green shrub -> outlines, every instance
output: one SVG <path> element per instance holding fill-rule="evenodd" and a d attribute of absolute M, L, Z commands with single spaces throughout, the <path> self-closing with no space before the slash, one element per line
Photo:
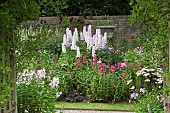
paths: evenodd
<path fill-rule="evenodd" d="M 164 113 L 164 109 L 163 100 L 161 100 L 162 96 L 161 98 L 161 93 L 154 91 L 150 92 L 145 94 L 147 95 L 141 95 L 140 98 L 138 98 L 136 103 L 134 107 L 135 112 L 138 113 L 148 113 L 150 111 L 153 113 Z"/>

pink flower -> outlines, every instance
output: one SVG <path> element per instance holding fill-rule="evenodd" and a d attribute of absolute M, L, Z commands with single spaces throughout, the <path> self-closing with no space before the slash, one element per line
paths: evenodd
<path fill-rule="evenodd" d="M 126 65 L 123 63 L 119 62 L 120 63 L 117 63 L 118 68 L 121 72 L 122 68 Z"/>
<path fill-rule="evenodd" d="M 94 68 L 96 66 L 98 61 L 97 62 L 97 58 L 95 54 L 94 56 L 92 65 L 93 65 Z"/>
<path fill-rule="evenodd" d="M 81 63 L 79 58 L 78 61 L 76 65 L 76 69 L 77 68 L 81 67 Z"/>
<path fill-rule="evenodd" d="M 103 73 L 107 72 L 106 71 L 106 67 L 102 62 L 98 67 L 98 73 L 101 74 L 100 71 L 102 70 Z"/>
<path fill-rule="evenodd" d="M 37 53 L 40 54 L 41 54 L 41 50 L 38 50 Z"/>
<path fill-rule="evenodd" d="M 122 84 L 124 81 L 125 75 L 123 73 L 121 78 Z"/>
<path fill-rule="evenodd" d="M 111 66 L 111 71 L 116 72 L 116 67 L 115 66 Z"/>
<path fill-rule="evenodd" d="M 83 61 L 86 65 L 87 61 L 86 56 L 83 56 Z"/>
<path fill-rule="evenodd" d="M 108 70 L 111 71 L 110 61 L 109 63 L 108 61 Z"/>
<path fill-rule="evenodd" d="M 131 66 L 131 64 L 130 64 L 127 62 L 125 63 L 128 68 L 132 67 Z"/>

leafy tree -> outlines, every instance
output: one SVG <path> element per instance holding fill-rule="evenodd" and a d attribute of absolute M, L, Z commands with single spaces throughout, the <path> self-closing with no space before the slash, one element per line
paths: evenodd
<path fill-rule="evenodd" d="M 30 20 L 35 18 L 39 16 L 40 12 L 39 11 L 40 8 L 37 3 L 33 0 L 1 0 L 0 3 L 0 75 L 1 73 L 0 80 L 0 103 L 0 111 L 3 107 L 4 102 L 8 100 L 10 95 L 9 94 L 8 92 L 14 89 L 8 84 L 10 83 L 14 83 L 16 82 L 11 79 L 9 81 L 8 75 L 10 72 L 11 76 L 14 74 L 14 70 L 12 70 L 12 66 L 15 65 L 13 60 L 14 58 L 14 49 L 15 51 L 14 44 L 14 40 L 16 40 L 16 38 L 14 35 L 14 29 L 16 29 L 20 24 L 20 23 L 29 19 Z M 6 79 L 6 82 L 2 81 Z M 8 62 L 9 60 L 10 58 L 10 62 Z"/>
<path fill-rule="evenodd" d="M 170 5 L 170 1 L 168 0 L 131 0 L 131 4 L 133 9 L 132 12 L 132 14 L 130 20 L 132 26 L 136 28 L 138 32 L 137 36 L 141 38 L 143 41 L 144 50 L 146 53 L 145 58 L 141 59 L 142 60 L 142 64 L 151 66 L 151 65 L 155 67 L 160 66 L 164 68 L 167 67 L 163 64 L 165 64 L 165 61 L 167 61 L 167 55 L 165 51 L 165 47 L 166 49 L 168 45 L 168 37 L 169 33 L 168 22 L 168 16 L 170 15 L 169 11 Z"/>

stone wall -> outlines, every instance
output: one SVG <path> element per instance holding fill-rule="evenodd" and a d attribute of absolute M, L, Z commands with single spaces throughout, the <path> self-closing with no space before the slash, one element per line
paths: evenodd
<path fill-rule="evenodd" d="M 90 17 L 92 16 L 87 16 L 88 21 L 87 19 L 86 22 L 90 21 L 88 22 L 91 24 L 97 24 L 94 22 L 97 22 L 97 20 L 104 21 L 102 22 L 107 21 L 112 22 L 108 25 L 105 26 L 115 26 L 114 31 L 115 36 L 119 39 L 123 37 L 129 39 L 135 38 L 134 37 L 135 30 L 134 29 L 130 27 L 129 18 L 129 16 L 125 15 L 123 16 L 96 16 Z M 53 22 L 59 19 L 59 17 L 41 17 L 40 16 L 39 21 L 44 20 L 47 22 Z M 78 16 L 77 16 L 73 16 L 71 17 L 78 18 Z"/>

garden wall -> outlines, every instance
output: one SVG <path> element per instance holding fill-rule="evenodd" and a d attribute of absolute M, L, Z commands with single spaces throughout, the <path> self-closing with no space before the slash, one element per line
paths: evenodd
<path fill-rule="evenodd" d="M 132 28 L 130 26 L 129 20 L 130 16 L 126 15 L 122 16 L 96 16 L 90 17 L 92 16 L 87 16 L 87 19 L 89 19 L 85 21 L 91 24 L 94 23 L 92 24 L 96 24 L 97 21 L 100 21 L 101 24 L 101 22 L 106 23 L 105 26 L 115 26 L 114 31 L 115 31 L 115 35 L 118 39 L 124 37 L 128 39 L 130 39 L 134 38 L 134 34 L 135 30 Z M 50 22 L 54 22 L 54 20 L 58 20 L 60 18 L 58 17 L 41 17 L 40 16 L 39 21 L 44 20 L 48 23 Z M 74 16 L 72 17 L 78 18 L 78 16 Z"/>

